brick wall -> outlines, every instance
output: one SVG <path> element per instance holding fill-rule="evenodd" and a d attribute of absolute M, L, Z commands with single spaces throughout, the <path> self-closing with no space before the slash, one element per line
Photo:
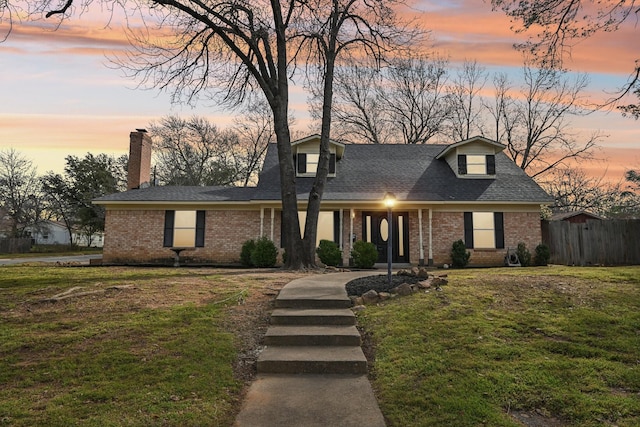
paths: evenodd
<path fill-rule="evenodd" d="M 106 216 L 106 230 L 103 259 L 104 263 L 134 263 L 169 264 L 173 262 L 173 252 L 168 248 L 163 248 L 164 210 L 131 210 L 109 209 Z M 243 242 L 260 236 L 260 211 L 232 210 L 208 210 L 206 214 L 205 247 L 183 252 L 181 259 L 190 262 L 217 263 L 237 263 Z M 505 249 L 471 250 L 471 265 L 502 265 L 507 248 L 516 248 L 519 242 L 524 242 L 532 253 L 541 240 L 540 218 L 538 212 L 504 212 Z M 432 211 L 433 235 L 433 265 L 451 264 L 450 254 L 452 243 L 459 239 L 464 239 L 464 220 L 462 212 L 452 212 Z M 415 265 L 420 261 L 419 245 L 418 210 L 410 210 L 409 218 L 410 261 Z M 349 210 L 345 210 L 343 222 L 344 264 L 348 264 L 350 254 L 349 235 Z M 423 241 L 425 264 L 429 256 L 429 210 L 423 209 Z M 352 228 L 357 240 L 362 240 L 362 211 L 356 209 Z M 274 218 L 274 243 L 280 248 L 280 211 L 276 210 Z M 264 235 L 270 238 L 270 210 L 265 210 Z"/>
<path fill-rule="evenodd" d="M 150 183 L 151 161 L 151 155 L 152 139 L 146 131 L 130 132 L 130 146 L 128 166 L 127 190 L 139 188 L 144 183 Z"/>
<path fill-rule="evenodd" d="M 106 214 L 106 230 L 103 257 L 103 262 L 109 264 L 169 264 L 173 262 L 174 253 L 168 248 L 163 247 L 164 222 L 165 210 L 131 210 L 109 209 Z M 219 263 L 223 264 L 239 262 L 239 255 L 244 241 L 259 237 L 260 225 L 260 211 L 218 210 L 210 210 L 206 212 L 205 227 L 205 247 L 184 251 L 181 255 L 181 259 L 187 262 Z"/>

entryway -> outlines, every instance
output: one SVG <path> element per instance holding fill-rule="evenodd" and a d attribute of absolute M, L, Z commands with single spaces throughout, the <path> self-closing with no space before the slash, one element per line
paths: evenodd
<path fill-rule="evenodd" d="M 387 263 L 388 231 L 388 213 L 383 211 L 373 211 L 371 212 L 363 212 L 362 217 L 363 230 L 362 231 L 363 240 L 374 243 L 378 251 L 378 263 Z M 409 263 L 409 233 L 408 212 L 392 212 L 392 263 Z"/>

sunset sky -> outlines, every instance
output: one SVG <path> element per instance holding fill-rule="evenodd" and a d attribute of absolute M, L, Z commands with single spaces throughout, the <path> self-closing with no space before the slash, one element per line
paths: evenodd
<path fill-rule="evenodd" d="M 172 106 L 168 95 L 153 89 L 136 89 L 136 82 L 123 77 L 121 71 L 110 66 L 107 57 L 127 49 L 128 44 L 120 21 L 116 18 L 107 25 L 109 15 L 92 12 L 68 20 L 55 32 L 55 20 L 15 23 L 8 40 L 0 44 L 0 149 L 14 148 L 33 160 L 41 174 L 51 169 L 59 173 L 64 168 L 64 157 L 70 154 L 82 156 L 87 152 L 97 153 L 124 154 L 128 149 L 128 133 L 136 128 L 148 127 L 150 122 L 170 114 L 205 116 L 222 127 L 230 122 L 230 116 L 210 102 L 200 103 L 194 108 L 186 106 Z M 429 29 L 436 49 L 457 64 L 466 59 L 476 60 L 490 71 L 505 71 L 517 76 L 522 65 L 521 55 L 512 48 L 513 43 L 523 38 L 511 32 L 508 18 L 502 12 L 492 12 L 489 3 L 480 0 L 438 1 L 420 0 L 414 5 L 424 28 Z M 630 22 L 619 31 L 598 36 L 576 46 L 568 66 L 574 71 L 588 73 L 591 78 L 590 92 L 596 102 L 605 99 L 627 80 L 637 54 L 639 30 Z M 596 155 L 606 160 L 589 167 L 589 173 L 600 174 L 607 172 L 608 179 L 619 180 L 627 169 L 640 168 L 640 123 L 613 112 L 595 112 L 574 122 L 576 130 L 588 134 L 598 129 L 609 136 L 600 144 L 602 148 Z M 296 131 L 317 132 L 309 129 L 306 96 L 301 87 L 292 87 L 292 111 L 297 118 Z M 6 26 L 0 28 L 5 34 Z"/>

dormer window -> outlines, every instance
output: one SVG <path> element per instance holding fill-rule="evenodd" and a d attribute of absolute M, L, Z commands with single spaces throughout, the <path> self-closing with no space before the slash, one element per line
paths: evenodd
<path fill-rule="evenodd" d="M 460 154 L 458 157 L 458 175 L 495 175 L 495 155 L 491 154 L 485 155 Z"/>
<path fill-rule="evenodd" d="M 319 159 L 319 153 L 298 153 L 297 156 L 296 167 L 298 176 L 315 176 L 318 167 Z M 331 152 L 329 163 L 329 176 L 335 176 L 336 170 L 336 154 Z"/>

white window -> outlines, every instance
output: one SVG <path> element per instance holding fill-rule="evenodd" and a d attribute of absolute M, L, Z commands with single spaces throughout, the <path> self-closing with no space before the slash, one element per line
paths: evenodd
<path fill-rule="evenodd" d="M 334 211 L 321 211 L 319 213 L 316 242 L 316 247 L 319 246 L 320 240 L 327 240 L 334 241 Z M 307 215 L 306 211 L 299 211 L 298 213 L 300 225 L 301 238 L 304 234 L 305 224 Z"/>
<path fill-rule="evenodd" d="M 473 236 L 474 248 L 496 248 L 495 240 L 494 219 L 494 212 L 473 212 L 472 216 L 473 218 Z"/>
<path fill-rule="evenodd" d="M 467 174 L 487 174 L 486 161 L 486 155 L 467 155 Z"/>
<path fill-rule="evenodd" d="M 173 246 L 178 247 L 191 247 L 195 245 L 196 229 L 196 211 L 175 211 L 174 227 Z"/>

